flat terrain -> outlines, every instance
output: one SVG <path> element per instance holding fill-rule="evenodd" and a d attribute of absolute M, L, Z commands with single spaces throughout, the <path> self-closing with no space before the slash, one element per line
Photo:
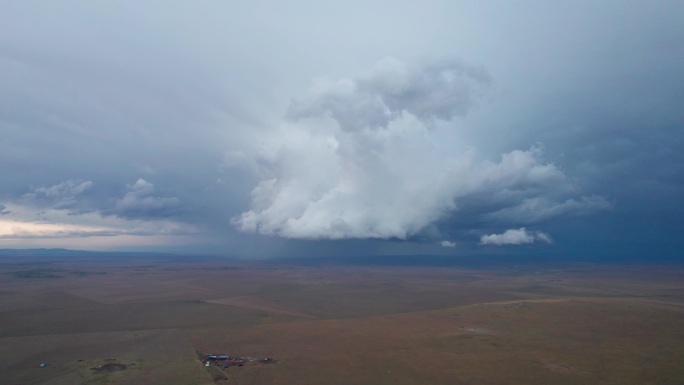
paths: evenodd
<path fill-rule="evenodd" d="M 25 384 L 40 383 L 60 385 L 83 384 L 157 384 L 176 383 L 204 385 L 213 383 L 212 378 L 203 367 L 196 362 L 196 355 L 181 330 L 176 329 L 152 330 L 43 335 L 23 337 L 7 337 L 0 340 L 0 355 L 3 359 L 3 384 Z M 46 363 L 45 367 L 36 370 L 36 362 Z"/>
<path fill-rule="evenodd" d="M 532 264 L 500 267 L 331 265 L 314 267 L 290 264 L 236 262 L 224 259 L 100 258 L 9 257 L 0 259 L 0 384 L 304 384 L 684 384 L 684 268 L 680 266 Z M 198 360 L 197 351 L 235 356 L 273 357 L 274 363 L 207 368 Z"/>

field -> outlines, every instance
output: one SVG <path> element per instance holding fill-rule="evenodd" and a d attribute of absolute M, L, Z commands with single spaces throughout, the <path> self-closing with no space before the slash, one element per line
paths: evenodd
<path fill-rule="evenodd" d="M 217 258 L 87 257 L 70 258 L 22 257 L 0 259 L 0 384 L 253 384 L 641 384 L 666 385 L 684 384 L 684 267 L 674 266 L 528 264 L 524 266 L 502 265 L 497 267 L 364 265 L 336 264 L 309 266 L 294 263 L 240 262 Z M 273 363 L 208 368 L 198 360 L 197 352 L 273 359 Z"/>

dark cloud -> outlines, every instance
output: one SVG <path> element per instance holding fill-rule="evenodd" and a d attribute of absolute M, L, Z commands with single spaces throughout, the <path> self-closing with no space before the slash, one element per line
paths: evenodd
<path fill-rule="evenodd" d="M 128 186 L 129 191 L 120 199 L 116 201 L 114 209 L 110 213 L 126 218 L 143 218 L 170 217 L 177 215 L 182 206 L 180 200 L 175 197 L 164 197 L 155 195 L 155 188 L 153 184 L 143 179 L 138 179 L 134 184 Z"/>
<path fill-rule="evenodd" d="M 579 200 L 573 199 L 568 199 L 563 202 L 557 202 L 544 198 L 528 198 L 523 200 L 518 205 L 501 209 L 491 213 L 486 214 L 484 217 L 489 220 L 513 223 L 537 223 L 555 217 L 568 214 L 573 215 L 590 215 L 602 210 L 607 210 L 612 208 L 612 204 L 607 201 L 604 197 L 594 195 L 592 196 L 582 196 Z"/>
<path fill-rule="evenodd" d="M 525 2 L 496 1 L 486 8 L 469 1 L 341 3 L 334 6 L 295 2 L 261 5 L 214 2 L 201 7 L 186 4 L 84 3 L 67 0 L 57 3 L 5 2 L 0 24 L 0 48 L 0 202 L 0 246 L 65 245 L 70 236 L 76 246 L 107 248 L 144 246 L 177 250 L 181 239 L 187 249 L 250 255 L 360 253 L 476 253 L 494 248 L 478 245 L 483 235 L 499 238 L 526 225 L 526 248 L 505 244 L 495 250 L 551 250 L 559 255 L 651 253 L 655 255 L 680 255 L 684 226 L 684 135 L 684 51 L 683 4 L 677 1 Z M 545 243 L 538 234 L 553 234 L 553 244 Z"/>
<path fill-rule="evenodd" d="M 23 198 L 30 200 L 36 203 L 40 202 L 58 210 L 65 209 L 69 209 L 77 205 L 77 197 L 93 186 L 93 181 L 77 180 L 68 180 L 48 187 L 39 187 L 31 190 L 31 192 L 24 194 Z"/>

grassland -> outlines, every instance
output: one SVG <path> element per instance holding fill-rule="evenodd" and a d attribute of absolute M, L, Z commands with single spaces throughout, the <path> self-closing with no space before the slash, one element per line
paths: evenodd
<path fill-rule="evenodd" d="M 221 259 L 120 259 L 114 258 L 44 259 L 24 257 L 0 261 L 0 384 L 470 384 L 684 384 L 684 268 L 675 266 L 580 265 L 480 268 L 411 266 L 337 266 L 313 267 L 259 263 L 239 263 Z M 219 373 L 205 367 L 197 360 L 196 351 L 276 358 L 274 364 L 233 367 Z M 124 370 L 95 370 L 109 364 L 126 365 Z"/>

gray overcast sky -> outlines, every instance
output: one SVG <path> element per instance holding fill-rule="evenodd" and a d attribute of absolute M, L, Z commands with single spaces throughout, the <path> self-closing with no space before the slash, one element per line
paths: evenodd
<path fill-rule="evenodd" d="M 107 250 L 159 250 L 261 257 L 297 255 L 443 254 L 448 255 L 541 253 L 564 256 L 681 256 L 684 236 L 684 3 L 680 1 L 447 1 L 309 2 L 33 1 L 0 1 L 0 248 L 55 247 Z"/>

